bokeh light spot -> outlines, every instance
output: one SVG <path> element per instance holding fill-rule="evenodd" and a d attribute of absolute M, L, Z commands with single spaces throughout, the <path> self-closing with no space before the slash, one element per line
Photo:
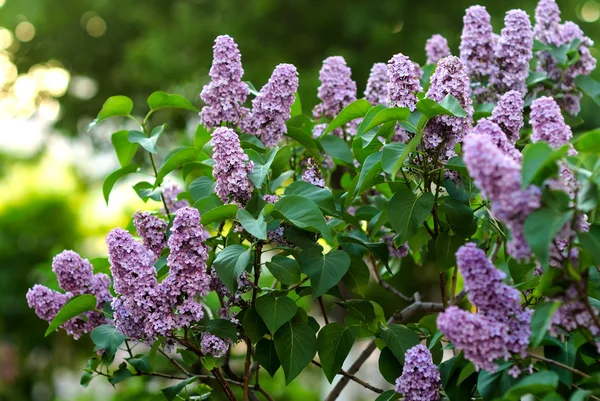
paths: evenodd
<path fill-rule="evenodd" d="M 29 42 L 34 38 L 35 34 L 35 27 L 30 22 L 24 21 L 17 25 L 15 31 L 15 35 L 19 41 L 24 42 Z"/>
<path fill-rule="evenodd" d="M 600 3 L 594 0 L 589 0 L 582 6 L 581 13 L 581 18 L 586 22 L 591 22 L 589 23 L 596 22 L 600 17 Z"/>
<path fill-rule="evenodd" d="M 96 15 L 92 17 L 87 21 L 86 26 L 86 30 L 90 36 L 94 37 L 98 37 L 102 36 L 106 32 L 107 26 L 105 21 L 101 17 Z"/>
<path fill-rule="evenodd" d="M 12 45 L 13 41 L 13 36 L 11 31 L 7 29 L 3 28 L 0 28 L 0 50 L 4 50 L 7 49 Z"/>

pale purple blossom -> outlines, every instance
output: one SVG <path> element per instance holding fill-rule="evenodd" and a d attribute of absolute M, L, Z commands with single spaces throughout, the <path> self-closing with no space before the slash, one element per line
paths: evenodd
<path fill-rule="evenodd" d="M 502 95 L 498 101 L 492 112 L 491 120 L 499 126 L 506 135 L 507 139 L 514 145 L 520 137 L 520 131 L 524 124 L 523 117 L 524 100 L 521 92 L 511 90 Z"/>
<path fill-rule="evenodd" d="M 498 148 L 507 155 L 519 162 L 522 160 L 522 155 L 508 139 L 506 135 L 502 130 L 499 125 L 487 118 L 483 118 L 478 121 L 476 126 L 474 127 L 473 132 L 480 135 L 487 135 Z"/>
<path fill-rule="evenodd" d="M 241 79 L 244 73 L 241 62 L 241 56 L 237 46 L 232 37 L 225 35 L 216 37 L 213 49 L 213 62 L 209 74 L 211 78 L 211 82 L 203 88 L 201 95 L 202 100 L 207 104 L 200 113 L 200 118 L 203 125 L 209 128 L 217 127 L 226 122 L 237 124 L 248 111 L 242 106 L 250 92 L 248 86 Z"/>
<path fill-rule="evenodd" d="M 544 96 L 533 101 L 531 108 L 530 123 L 532 127 L 531 142 L 545 141 L 553 147 L 557 148 L 569 142 L 572 137 L 572 132 L 569 126 L 565 123 L 559 106 L 553 98 Z"/>
<path fill-rule="evenodd" d="M 388 66 L 384 63 L 375 63 L 371 69 L 364 94 L 366 100 L 367 100 L 374 106 L 382 104 L 387 106 L 388 88 L 389 79 L 388 74 Z"/>
<path fill-rule="evenodd" d="M 168 222 L 148 212 L 136 212 L 134 216 L 134 225 L 138 234 L 142 239 L 145 247 L 153 252 L 155 259 L 160 258 L 161 251 L 166 247 Z"/>
<path fill-rule="evenodd" d="M 263 200 L 269 204 L 274 204 L 279 200 L 279 196 L 275 195 L 265 194 L 267 195 L 263 195 Z"/>
<path fill-rule="evenodd" d="M 295 66 L 291 64 L 279 64 L 275 69 L 267 84 L 260 90 L 260 92 L 252 102 L 252 110 L 248 117 L 243 121 L 243 130 L 257 136 L 268 147 L 274 147 L 280 141 L 282 137 L 287 131 L 286 122 L 290 117 L 291 111 L 291 107 L 295 100 L 295 93 L 298 88 L 298 73 Z"/>
<path fill-rule="evenodd" d="M 427 59 L 426 64 L 437 64 L 441 59 L 451 55 L 451 52 L 446 38 L 439 34 L 435 34 L 427 40 L 425 48 Z"/>
<path fill-rule="evenodd" d="M 164 200 L 169 214 L 173 214 L 179 209 L 186 206 L 190 206 L 188 200 L 184 199 L 179 200 L 178 198 L 179 194 L 183 192 L 183 189 L 177 185 L 173 184 L 164 188 L 163 193 Z M 167 214 L 167 210 L 162 209 L 166 215 Z"/>
<path fill-rule="evenodd" d="M 559 45 L 560 41 L 560 10 L 555 0 L 540 0 L 537 5 L 535 11 L 535 20 L 536 22 L 533 31 L 536 39 L 544 44 L 555 45 Z"/>
<path fill-rule="evenodd" d="M 409 58 L 399 52 L 388 61 L 388 71 L 389 81 L 387 85 L 388 89 L 388 95 L 387 102 L 389 106 L 396 107 L 406 107 L 413 111 L 416 109 L 417 98 L 416 94 L 422 91 L 418 75 L 413 62 Z"/>
<path fill-rule="evenodd" d="M 318 89 L 318 98 L 322 101 L 313 110 L 313 116 L 316 118 L 328 118 L 333 119 L 346 106 L 356 100 L 356 84 L 351 78 L 351 71 L 343 57 L 339 56 L 332 56 L 324 60 L 319 76 L 321 84 Z"/>
<path fill-rule="evenodd" d="M 491 78 L 491 81 L 500 93 L 504 93 L 510 90 L 515 90 L 525 94 L 527 90 L 526 82 L 529 72 L 529 63 L 532 58 L 533 34 L 530 20 L 526 12 L 519 10 L 511 10 L 507 12 L 505 19 L 505 25 L 501 32 L 501 35 L 495 53 L 495 57 L 497 68 Z"/>
<path fill-rule="evenodd" d="M 252 182 L 248 176 L 249 173 L 253 171 L 253 162 L 248 162 L 248 157 L 241 148 L 239 139 L 237 135 L 232 129 L 221 127 L 215 130 L 212 135 L 211 145 L 213 146 L 213 157 L 214 161 L 213 176 L 216 180 L 215 192 L 220 197 L 223 202 L 243 205 L 251 198 L 254 187 Z"/>
<path fill-rule="evenodd" d="M 86 293 L 92 279 L 93 273 L 93 268 L 91 264 L 87 259 L 83 259 L 76 253 L 70 250 L 66 250 L 55 256 L 52 262 L 52 271 L 56 274 L 60 288 L 75 295 L 80 295 Z"/>
<path fill-rule="evenodd" d="M 403 394 L 406 401 L 436 401 L 440 400 L 440 396 L 441 378 L 439 370 L 433 362 L 431 353 L 426 346 L 419 344 L 407 350 L 404 364 L 402 374 L 396 381 L 396 392 Z"/>
<path fill-rule="evenodd" d="M 394 244 L 394 234 L 384 235 L 384 242 L 387 244 L 390 257 L 395 258 L 403 258 L 407 256 L 409 252 L 409 247 L 407 242 L 403 244 L 398 247 Z"/>
<path fill-rule="evenodd" d="M 307 166 L 302 175 L 302 180 L 309 183 L 322 188 L 326 188 L 326 183 L 322 173 L 319 168 L 319 167 L 311 157 L 307 161 Z"/>
<path fill-rule="evenodd" d="M 481 82 L 491 76 L 495 68 L 494 59 L 494 50 L 492 36 L 492 30 L 491 19 L 485 7 L 476 5 L 467 8 L 463 21 L 463 27 L 460 46 L 460 58 L 471 80 L 475 82 Z"/>
<path fill-rule="evenodd" d="M 555 298 L 555 299 L 563 302 L 554 314 L 552 318 L 552 325 L 550 331 L 552 335 L 557 336 L 564 332 L 571 332 L 581 328 L 588 329 L 594 337 L 600 335 L 600 329 L 596 326 L 594 318 L 590 313 L 585 304 L 581 299 L 580 291 L 578 291 L 578 284 L 574 283 L 569 286 L 565 293 Z M 600 316 L 600 311 L 591 306 L 595 316 Z"/>
<path fill-rule="evenodd" d="M 224 356 L 229 349 L 230 344 L 226 341 L 212 334 L 208 333 L 203 333 L 201 339 L 201 349 L 202 353 L 206 355 L 210 355 L 216 358 L 220 358 Z"/>

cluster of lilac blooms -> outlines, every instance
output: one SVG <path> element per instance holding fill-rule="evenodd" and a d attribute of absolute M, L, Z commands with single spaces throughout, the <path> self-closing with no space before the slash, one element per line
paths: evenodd
<path fill-rule="evenodd" d="M 490 16 L 484 7 L 478 5 L 467 8 L 463 21 L 463 28 L 460 46 L 460 58 L 472 82 L 477 83 L 486 82 L 494 72 L 496 67 L 494 60 L 494 48 L 493 33 Z"/>
<path fill-rule="evenodd" d="M 295 99 L 295 93 L 298 88 L 298 74 L 295 66 L 288 64 L 280 64 L 275 69 L 267 84 L 262 88 L 257 96 L 252 102 L 252 111 L 242 123 L 241 126 L 243 130 L 257 136 L 268 147 L 274 147 L 281 139 L 283 134 L 287 132 L 286 122 L 290 117 L 290 111 Z"/>
<path fill-rule="evenodd" d="M 326 183 L 320 170 L 319 167 L 312 158 L 309 158 L 306 163 L 308 165 L 302 175 L 302 180 L 309 183 L 322 188 L 326 188 Z"/>
<path fill-rule="evenodd" d="M 427 60 L 426 59 L 426 64 L 430 64 L 433 65 L 438 63 L 441 59 L 451 55 L 451 52 L 446 38 L 439 34 L 435 34 L 427 40 L 425 48 Z"/>
<path fill-rule="evenodd" d="M 168 210 L 163 209 L 164 214 L 173 214 L 181 208 L 186 206 L 190 206 L 188 201 L 184 199 L 178 199 L 179 194 L 183 193 L 183 189 L 177 185 L 171 184 L 164 189 L 162 193 L 164 198 L 165 204 Z"/>
<path fill-rule="evenodd" d="M 394 234 L 388 234 L 383 237 L 384 242 L 387 244 L 390 257 L 394 258 L 398 258 L 400 259 L 405 257 L 408 255 L 410 248 L 409 250 L 408 242 L 401 245 L 397 247 L 394 242 Z"/>
<path fill-rule="evenodd" d="M 250 92 L 248 85 L 241 80 L 244 73 L 241 61 L 241 55 L 237 45 L 229 35 L 221 35 L 216 38 L 213 50 L 213 62 L 209 74 L 212 81 L 202 89 L 201 98 L 206 104 L 200 112 L 201 123 L 210 128 L 217 127 L 224 123 L 230 123 L 235 124 L 239 123 L 248 111 L 243 105 Z"/>
<path fill-rule="evenodd" d="M 251 198 L 254 187 L 248 175 L 253 171 L 253 163 L 244 152 L 241 147 L 238 135 L 230 128 L 221 127 L 214 130 L 212 134 L 211 144 L 213 147 L 213 158 L 214 162 L 213 175 L 216 181 L 215 191 L 223 202 L 244 205 Z"/>
<path fill-rule="evenodd" d="M 433 362 L 431 353 L 424 345 L 420 344 L 407 350 L 405 354 L 405 363 L 403 367 L 402 374 L 396 381 L 396 392 L 401 393 L 406 401 L 436 401 L 440 400 L 441 377 L 438 368 Z"/>
<path fill-rule="evenodd" d="M 549 78 L 558 81 L 559 86 L 558 90 L 563 93 L 561 100 L 561 107 L 570 114 L 575 115 L 579 113 L 581 93 L 575 86 L 575 78 L 580 75 L 588 75 L 596 68 L 596 61 L 589 51 L 594 44 L 592 40 L 584 35 L 582 31 L 575 23 L 568 21 L 561 24 L 560 11 L 555 0 L 540 0 L 535 11 L 534 37 L 543 44 L 557 47 L 574 43 L 579 54 L 576 62 L 566 67 L 558 65 L 558 61 L 546 50 L 540 50 L 537 55 L 538 61 L 537 69 L 547 73 Z"/>
<path fill-rule="evenodd" d="M 39 318 L 51 322 L 63 306 L 73 297 L 86 294 L 90 294 L 96 297 L 96 309 L 101 310 L 112 298 L 109 290 L 110 280 L 108 276 L 102 273 L 93 274 L 93 265 L 86 259 L 82 259 L 76 252 L 66 250 L 59 254 L 53 259 L 52 268 L 57 277 L 59 286 L 65 293 L 58 292 L 41 285 L 36 285 L 28 291 L 26 297 L 29 307 L 33 309 Z M 89 311 L 64 323 L 60 327 L 77 340 L 84 334 L 88 333 L 98 326 L 108 322 L 101 311 Z"/>
<path fill-rule="evenodd" d="M 531 331 L 530 326 L 532 309 L 521 309 L 521 297 L 520 292 L 504 283 L 505 274 L 496 268 L 487 258 L 484 251 L 477 248 L 475 244 L 470 243 L 461 247 L 456 254 L 457 265 L 464 279 L 470 302 L 477 307 L 479 313 L 473 314 L 454 307 L 448 309 L 438 317 L 438 327 L 455 346 L 459 350 L 464 351 L 466 358 L 473 362 L 476 367 L 495 372 L 496 367 L 495 362 L 499 359 L 507 359 L 513 354 L 525 357 Z M 487 329 L 474 334 L 481 325 Z"/>

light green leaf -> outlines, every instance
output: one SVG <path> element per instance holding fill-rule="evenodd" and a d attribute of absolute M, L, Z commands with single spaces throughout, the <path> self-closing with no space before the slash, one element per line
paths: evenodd
<path fill-rule="evenodd" d="M 367 100 L 363 99 L 358 99 L 347 106 L 338 114 L 328 126 L 321 136 L 324 136 L 352 120 L 365 116 L 372 106 Z"/>
<path fill-rule="evenodd" d="M 261 188 L 263 184 L 271 166 L 279 149 L 278 147 L 273 147 L 267 154 L 265 158 L 260 154 L 252 149 L 245 150 L 251 160 L 254 162 L 254 166 L 253 171 L 248 174 L 248 175 L 257 188 Z"/>
<path fill-rule="evenodd" d="M 402 395 L 394 390 L 388 390 L 383 393 L 377 397 L 375 401 L 394 401 L 398 400 L 403 397 L 402 396 Z"/>
<path fill-rule="evenodd" d="M 548 266 L 551 244 L 553 239 L 567 222 L 572 218 L 573 211 L 563 213 L 555 209 L 545 207 L 532 211 L 527 217 L 524 226 L 524 236 L 531 249 L 544 269 Z"/>
<path fill-rule="evenodd" d="M 162 125 L 154 128 L 151 133 L 150 137 L 147 137 L 144 133 L 140 131 L 132 130 L 128 132 L 128 140 L 131 144 L 136 143 L 140 145 L 147 151 L 154 154 L 158 153 L 156 146 L 158 140 L 160 136 L 164 131 L 166 124 Z"/>
<path fill-rule="evenodd" d="M 215 181 L 211 178 L 207 176 L 201 176 L 192 182 L 189 187 L 189 191 L 195 202 L 202 198 L 214 194 Z"/>
<path fill-rule="evenodd" d="M 523 378 L 508 391 L 505 398 L 510 401 L 519 401 L 521 397 L 527 394 L 538 395 L 542 395 L 551 392 L 557 388 L 559 380 L 558 374 L 551 371 L 542 371 Z"/>
<path fill-rule="evenodd" d="M 363 132 L 367 132 L 376 127 L 382 124 L 392 121 L 405 121 L 409 118 L 410 111 L 408 108 L 394 107 L 390 107 L 382 110 L 378 113 L 374 117 L 364 129 Z"/>
<path fill-rule="evenodd" d="M 545 179 L 556 176 L 558 172 L 558 168 L 557 161 L 568 154 L 569 145 L 564 145 L 555 151 L 552 147 L 544 142 L 538 142 L 526 146 L 523 151 L 522 170 L 522 189 L 527 188 L 530 184 L 541 185 Z"/>
<path fill-rule="evenodd" d="M 107 99 L 103 105 L 101 110 L 97 116 L 96 119 L 91 122 L 88 127 L 89 132 L 95 125 L 104 120 L 111 117 L 116 116 L 129 116 L 133 108 L 133 101 L 129 98 L 125 96 L 112 96 Z"/>
<path fill-rule="evenodd" d="M 401 164 L 399 162 L 403 153 L 407 146 L 406 144 L 398 142 L 393 142 L 384 146 L 382 150 L 382 167 L 385 172 L 389 174 L 393 181 L 395 179 L 396 175 L 402 166 L 404 159 Z"/>
<path fill-rule="evenodd" d="M 96 308 L 97 301 L 94 295 L 88 294 L 84 294 L 69 299 L 52 320 L 48 328 L 45 333 L 45 336 L 47 336 L 57 329 L 61 325 L 71 319 L 78 316 L 82 313 L 97 309 Z"/>
<path fill-rule="evenodd" d="M 294 117 L 302 114 L 302 106 L 300 97 L 298 92 L 295 92 L 295 99 L 293 104 L 292 104 L 290 113 L 291 117 Z"/>
<path fill-rule="evenodd" d="M 181 108 L 186 109 L 192 111 L 198 111 L 194 105 L 182 96 L 177 94 L 170 94 L 160 91 L 158 91 L 153 93 L 148 97 L 147 102 L 151 110 L 156 110 L 164 108 Z"/>
<path fill-rule="evenodd" d="M 439 103 L 427 98 L 422 99 L 418 101 L 416 107 L 425 117 L 432 118 L 441 115 L 446 115 L 458 117 L 465 117 L 468 115 L 456 98 L 449 94 Z"/>
<path fill-rule="evenodd" d="M 237 290 L 237 279 L 244 270 L 250 261 L 251 253 L 251 249 L 247 249 L 240 245 L 230 245 L 218 253 L 213 263 L 215 269 L 218 276 L 226 287 L 233 293 Z"/>
<path fill-rule="evenodd" d="M 179 147 L 170 152 L 165 158 L 161 166 L 158 171 L 156 179 L 155 185 L 160 185 L 167 174 L 179 167 L 183 166 L 183 165 L 197 160 L 199 153 L 198 149 L 191 147 Z"/>
<path fill-rule="evenodd" d="M 285 188 L 285 195 L 297 195 L 308 199 L 314 202 L 322 211 L 331 215 L 336 215 L 338 214 L 332 192 L 327 188 L 322 188 L 304 181 L 296 181 Z"/>
<path fill-rule="evenodd" d="M 121 178 L 129 174 L 137 172 L 138 166 L 134 164 L 131 164 L 116 170 L 107 176 L 103 183 L 103 191 L 104 199 L 108 205 L 109 196 L 116 182 Z"/>
<path fill-rule="evenodd" d="M 244 209 L 239 209 L 237 213 L 237 218 L 245 230 L 255 237 L 262 240 L 267 240 L 267 224 L 264 218 L 264 211 L 263 209 L 256 220 L 249 212 Z"/>
<path fill-rule="evenodd" d="M 134 156 L 138 148 L 138 144 L 133 144 L 128 141 L 128 131 L 124 130 L 115 132 L 111 137 L 111 140 L 121 167 L 123 167 L 129 164 Z"/>

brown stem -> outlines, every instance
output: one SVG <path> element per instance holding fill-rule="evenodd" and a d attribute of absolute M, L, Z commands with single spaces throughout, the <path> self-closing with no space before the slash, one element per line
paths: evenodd
<path fill-rule="evenodd" d="M 337 374 L 343 376 L 348 379 L 353 381 L 374 392 L 379 394 L 383 393 L 383 390 L 375 387 L 351 374 L 341 369 Z M 315 365 L 321 368 L 322 368 L 322 365 L 318 362 L 314 360 L 310 361 Z"/>
<path fill-rule="evenodd" d="M 592 400 L 596 401 L 600 401 L 600 398 L 591 394 L 587 396 Z M 573 387 L 579 390 L 583 390 L 580 387 L 575 384 L 572 384 Z"/>
<path fill-rule="evenodd" d="M 443 304 L 445 308 L 447 305 L 446 283 L 445 273 L 444 272 L 440 272 L 439 277 L 440 275 L 440 291 Z"/>
<path fill-rule="evenodd" d="M 528 356 L 529 356 L 534 359 L 535 359 L 551 364 L 570 371 L 585 378 L 589 378 L 591 376 L 579 370 L 566 365 L 554 360 L 550 359 L 528 352 Z"/>
<path fill-rule="evenodd" d="M 455 304 L 455 297 L 457 281 L 458 267 L 456 266 L 455 265 L 452 277 L 451 287 L 451 291 L 450 304 L 453 305 Z"/>
<path fill-rule="evenodd" d="M 243 381 L 243 400 L 248 401 L 249 397 L 249 380 L 250 376 L 251 354 L 251 349 L 252 345 L 248 338 L 246 338 L 247 350 L 246 354 L 245 367 Z"/>
<path fill-rule="evenodd" d="M 404 294 L 385 281 L 381 276 L 378 271 L 376 263 L 372 254 L 371 257 L 371 264 L 367 264 L 372 275 L 380 286 L 386 290 L 397 296 L 406 302 L 410 302 L 414 301 L 414 297 L 409 297 Z"/>
<path fill-rule="evenodd" d="M 193 375 L 185 369 L 182 365 L 173 358 L 170 356 L 165 352 L 159 348 L 158 351 L 169 360 L 172 364 L 176 366 L 178 370 L 179 370 L 186 375 L 190 377 Z"/>
<path fill-rule="evenodd" d="M 318 298 L 318 302 L 320 306 L 321 311 L 326 325 L 330 324 L 329 323 L 329 320 L 324 302 L 321 295 Z"/>
<path fill-rule="evenodd" d="M 214 376 L 217 380 L 222 388 L 224 392 L 230 401 L 237 401 L 237 398 L 228 383 L 228 380 L 223 377 L 218 367 L 214 367 L 211 371 Z"/>

